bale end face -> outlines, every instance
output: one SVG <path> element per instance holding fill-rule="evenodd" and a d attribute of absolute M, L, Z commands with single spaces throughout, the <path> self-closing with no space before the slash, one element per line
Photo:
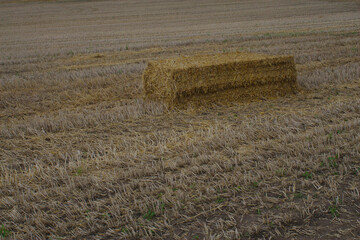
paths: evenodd
<path fill-rule="evenodd" d="M 297 89 L 295 64 L 293 56 L 272 56 L 260 54 L 244 53 L 226 53 L 228 54 L 206 55 L 186 57 L 149 62 L 147 67 L 144 72 L 143 77 L 144 92 L 147 98 L 164 101 L 170 106 L 189 103 L 202 104 L 209 102 L 230 102 L 235 101 L 250 100 L 263 97 L 280 96 L 295 92 Z"/>

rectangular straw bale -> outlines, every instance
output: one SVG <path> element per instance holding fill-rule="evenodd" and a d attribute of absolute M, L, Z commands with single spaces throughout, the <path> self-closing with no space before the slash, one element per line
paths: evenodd
<path fill-rule="evenodd" d="M 216 101 L 218 100 L 233 101 L 246 98 L 249 99 L 270 96 L 281 96 L 294 91 L 297 89 L 295 64 L 293 56 L 274 56 L 261 54 L 247 53 L 224 53 L 226 54 L 206 55 L 201 55 L 154 61 L 149 62 L 143 74 L 143 81 L 145 96 L 151 99 L 156 99 L 164 101 L 171 105 L 185 102 L 192 100 L 198 103 L 204 101 Z"/>

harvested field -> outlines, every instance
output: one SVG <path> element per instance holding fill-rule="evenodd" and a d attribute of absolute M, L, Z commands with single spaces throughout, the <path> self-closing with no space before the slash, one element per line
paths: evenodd
<path fill-rule="evenodd" d="M 0 1 L 0 238 L 14 239 L 358 239 L 360 232 L 360 5 L 358 1 L 275 0 L 271 1 L 217 1 L 213 0 L 185 1 L 79 1 L 15 1 Z M 186 56 L 223 54 L 237 52 L 294 56 L 299 92 L 276 98 L 263 96 L 247 102 L 239 101 L 206 105 L 197 108 L 169 109 L 161 102 L 143 99 L 144 86 L 141 75 L 149 62 Z M 208 98 L 219 98 L 218 94 L 208 94 Z M 224 91 L 224 99 L 232 93 Z"/>
<path fill-rule="evenodd" d="M 215 103 L 238 102 L 242 99 L 246 101 L 272 96 L 283 96 L 291 93 L 295 93 L 297 89 L 295 64 L 292 56 L 273 56 L 261 54 L 245 53 L 226 53 L 228 54 L 205 55 L 199 55 L 149 62 L 143 74 L 143 84 L 145 96 L 149 99 L 166 102 L 169 106 L 187 103 L 194 105 L 204 105 L 203 103 L 210 99 L 209 103 Z M 210 93 L 213 97 L 209 98 Z"/>

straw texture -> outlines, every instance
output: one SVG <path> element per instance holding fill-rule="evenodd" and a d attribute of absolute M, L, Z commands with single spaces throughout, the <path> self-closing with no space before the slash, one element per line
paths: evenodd
<path fill-rule="evenodd" d="M 288 93 L 292 93 L 297 89 L 295 64 L 293 56 L 272 56 L 260 54 L 246 53 L 225 53 L 227 54 L 207 55 L 200 55 L 155 61 L 149 62 L 143 74 L 143 81 L 145 94 L 146 98 L 162 100 L 171 105 L 181 104 L 190 102 L 203 104 L 207 102 L 220 102 L 238 101 L 242 99 L 251 99 L 269 96 L 282 96 Z"/>

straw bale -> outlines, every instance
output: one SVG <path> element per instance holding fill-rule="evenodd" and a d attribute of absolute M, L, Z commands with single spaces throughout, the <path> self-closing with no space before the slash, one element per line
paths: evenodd
<path fill-rule="evenodd" d="M 205 55 L 199 55 L 188 57 L 184 57 L 154 61 L 149 62 L 143 74 L 143 81 L 145 96 L 148 98 L 162 100 L 171 105 L 175 105 L 190 102 L 196 103 L 237 101 L 246 99 L 249 100 L 256 98 L 271 96 L 283 96 L 286 94 L 295 92 L 297 88 L 295 63 L 293 56 L 274 56 L 261 54 L 247 53 L 225 53 L 227 54 Z"/>

